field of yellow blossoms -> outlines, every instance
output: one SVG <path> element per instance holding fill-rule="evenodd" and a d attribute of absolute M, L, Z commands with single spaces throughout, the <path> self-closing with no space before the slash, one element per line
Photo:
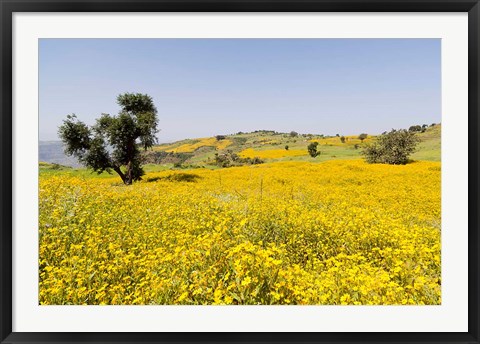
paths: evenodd
<path fill-rule="evenodd" d="M 385 305 L 394 304 L 435 305 L 441 303 L 440 234 L 441 213 L 440 192 L 440 162 L 416 162 L 404 166 L 369 165 L 360 160 L 317 162 L 282 162 L 216 170 L 200 169 L 180 171 L 172 170 L 147 174 L 143 181 L 130 186 L 121 185 L 119 178 L 83 178 L 66 174 L 40 175 L 39 208 L 39 304 L 228 304 L 320 304 Z"/>
<path fill-rule="evenodd" d="M 266 150 L 255 150 L 251 148 L 243 150 L 238 155 L 243 158 L 253 158 L 257 157 L 263 159 L 272 159 L 285 157 L 308 156 L 308 152 L 306 149 L 302 150 L 297 149 L 297 150 L 274 149 Z"/>
<path fill-rule="evenodd" d="M 213 147 L 219 150 L 224 150 L 233 143 L 230 139 L 218 140 L 214 137 L 205 138 L 199 139 L 194 143 L 184 144 L 173 148 L 169 146 L 163 147 L 159 150 L 163 150 L 167 152 L 178 153 L 189 153 L 193 152 L 198 149 L 204 147 Z"/>

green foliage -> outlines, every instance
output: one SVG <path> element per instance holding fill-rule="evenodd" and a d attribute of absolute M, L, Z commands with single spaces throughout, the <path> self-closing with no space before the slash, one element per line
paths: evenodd
<path fill-rule="evenodd" d="M 359 135 L 358 138 L 359 139 L 362 141 L 363 144 L 363 140 L 365 140 L 368 136 L 368 134 L 364 133 L 363 133 Z"/>
<path fill-rule="evenodd" d="M 341 136 L 340 139 L 342 143 L 345 143 L 346 139 L 344 136 Z"/>
<path fill-rule="evenodd" d="M 289 135 L 292 137 L 297 137 L 298 135 L 298 133 L 294 131 L 291 131 Z"/>
<path fill-rule="evenodd" d="M 265 161 L 258 157 L 253 157 L 255 158 L 245 158 L 241 160 L 244 161 L 248 164 L 254 165 L 263 164 L 264 162 Z"/>
<path fill-rule="evenodd" d="M 242 158 L 235 153 L 228 149 L 226 152 L 220 154 L 215 152 L 215 164 L 220 167 L 227 167 L 247 165 L 252 165 L 261 164 L 265 162 L 258 157 L 250 158 Z"/>
<path fill-rule="evenodd" d="M 402 129 L 400 130 L 393 130 L 386 134 L 379 136 L 375 142 L 364 147 L 362 153 L 365 157 L 365 160 L 369 163 L 400 164 L 407 164 L 409 155 L 414 152 L 419 141 L 418 137 L 416 136 L 414 132 Z"/>
<path fill-rule="evenodd" d="M 285 145 L 285 150 L 289 151 L 287 150 L 289 150 L 289 146 L 287 145 Z"/>
<path fill-rule="evenodd" d="M 146 149 L 151 147 L 156 143 L 157 139 L 155 135 L 158 131 L 157 127 L 158 123 L 157 112 L 150 95 L 125 93 L 117 97 L 117 102 L 122 109 L 116 117 L 108 114 L 103 114 L 96 120 L 96 124 L 90 127 L 78 120 L 75 115 L 68 115 L 59 128 L 58 133 L 65 146 L 65 153 L 78 159 L 80 163 L 100 174 L 105 171 L 109 173 L 113 170 L 119 174 L 123 182 L 128 185 L 135 181 L 140 180 L 144 172 L 142 168 L 139 147 Z"/>
<path fill-rule="evenodd" d="M 412 132 L 420 132 L 422 131 L 422 127 L 419 125 L 412 125 L 414 126 L 410 126 L 409 131 Z"/>
<path fill-rule="evenodd" d="M 64 142 L 65 146 L 65 152 L 67 155 L 74 156 L 78 157 L 85 153 L 90 147 L 91 133 L 89 127 L 83 123 L 77 120 L 75 113 L 71 115 L 67 115 L 67 119 L 65 120 L 63 125 L 59 128 L 59 135 Z"/>
<path fill-rule="evenodd" d="M 195 154 L 189 153 L 177 153 L 161 151 L 155 151 L 149 150 L 141 152 L 141 158 L 142 164 L 166 164 L 173 163 L 173 164 L 177 163 L 183 164 L 187 160 L 191 158 Z"/>
<path fill-rule="evenodd" d="M 315 158 L 316 157 L 321 154 L 320 153 L 318 150 L 317 152 L 318 142 L 313 142 L 309 144 L 307 148 L 308 152 L 310 155 L 310 156 Z"/>
<path fill-rule="evenodd" d="M 226 137 L 225 135 L 216 135 L 215 137 L 217 141 L 223 140 L 227 138 Z"/>
<path fill-rule="evenodd" d="M 231 138 L 234 143 L 234 144 L 239 145 L 243 145 L 249 140 L 245 137 L 235 137 Z"/>

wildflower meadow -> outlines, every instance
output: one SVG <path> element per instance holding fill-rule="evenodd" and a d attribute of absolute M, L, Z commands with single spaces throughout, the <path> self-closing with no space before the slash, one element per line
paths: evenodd
<path fill-rule="evenodd" d="M 129 305 L 275 305 L 437 305 L 441 303 L 440 234 L 441 212 L 440 186 L 441 162 L 415 162 L 405 165 L 368 164 L 360 160 L 334 160 L 320 163 L 297 161 L 218 169 L 170 170 L 149 173 L 132 186 L 125 186 L 118 178 L 77 175 L 70 173 L 41 174 L 39 189 L 39 303 L 43 305 Z"/>

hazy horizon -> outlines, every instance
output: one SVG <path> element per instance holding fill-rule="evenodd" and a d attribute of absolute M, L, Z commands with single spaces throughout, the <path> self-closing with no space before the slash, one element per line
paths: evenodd
<path fill-rule="evenodd" d="M 58 141 L 57 128 L 68 114 L 75 113 L 80 120 L 92 125 L 101 113 L 117 114 L 119 109 L 116 103 L 116 95 L 127 92 L 149 94 L 157 107 L 159 119 L 159 143 L 165 143 L 185 139 L 259 130 L 269 130 L 330 135 L 356 135 L 362 132 L 377 134 L 395 128 L 407 128 L 411 125 L 441 123 L 441 41 L 437 39 L 41 39 L 39 43 L 39 137 L 41 141 Z"/>

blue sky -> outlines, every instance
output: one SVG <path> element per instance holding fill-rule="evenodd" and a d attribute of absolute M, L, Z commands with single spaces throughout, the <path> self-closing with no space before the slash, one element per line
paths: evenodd
<path fill-rule="evenodd" d="M 57 129 L 67 114 L 74 113 L 87 124 L 92 124 L 101 113 L 118 114 L 119 108 L 116 103 L 117 95 L 125 92 L 146 93 L 153 97 L 159 116 L 159 142 L 168 142 L 176 140 L 266 129 L 287 132 L 294 130 L 301 133 L 354 135 L 363 132 L 375 134 L 394 128 L 407 128 L 413 124 L 441 123 L 441 41 L 437 39 L 41 39 L 39 45 L 39 140 L 58 140 Z"/>

